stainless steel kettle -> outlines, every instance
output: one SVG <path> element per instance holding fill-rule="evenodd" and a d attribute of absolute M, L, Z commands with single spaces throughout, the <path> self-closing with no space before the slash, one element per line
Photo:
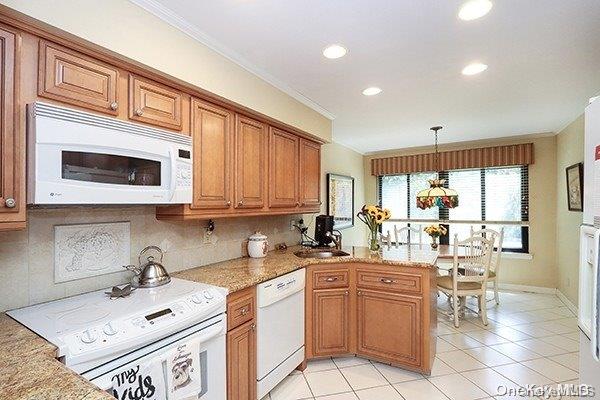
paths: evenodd
<path fill-rule="evenodd" d="M 162 263 L 164 253 L 158 246 L 148 246 L 140 252 L 138 259 L 140 266 L 130 265 L 124 266 L 127 270 L 131 271 L 135 274 L 131 281 L 133 287 L 140 288 L 150 288 L 160 286 L 169 283 L 171 279 Z M 155 261 L 155 257 L 151 255 L 147 256 L 144 263 L 142 262 L 142 258 L 149 250 L 154 250 L 159 253 L 160 257 L 158 262 Z"/>

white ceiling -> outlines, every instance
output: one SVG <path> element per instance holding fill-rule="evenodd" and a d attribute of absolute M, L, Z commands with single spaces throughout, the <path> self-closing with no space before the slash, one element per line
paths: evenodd
<path fill-rule="evenodd" d="M 452 142 L 545 132 L 556 132 L 583 112 L 589 98 L 600 93 L 600 0 L 494 0 L 492 12 L 478 20 L 466 22 L 456 18 L 462 0 L 217 0 L 205 1 L 183 0 L 132 0 L 185 30 L 191 31 L 218 50 L 301 99 L 334 115 L 334 140 L 363 153 L 381 150 L 432 144 L 433 139 L 428 130 L 432 125 L 443 125 L 440 142 Z M 321 50 L 333 42 L 348 47 L 348 55 L 338 60 L 324 59 Z M 462 68 L 474 60 L 490 65 L 483 74 L 468 77 L 461 75 Z M 360 92 L 368 86 L 379 86 L 384 90 L 379 96 L 365 97 Z"/>

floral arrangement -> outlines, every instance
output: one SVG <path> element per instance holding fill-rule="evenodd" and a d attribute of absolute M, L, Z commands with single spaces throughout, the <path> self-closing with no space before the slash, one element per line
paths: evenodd
<path fill-rule="evenodd" d="M 389 209 L 384 209 L 375 205 L 364 205 L 361 210 L 357 215 L 357 216 L 362 222 L 366 224 L 369 229 L 369 247 L 371 251 L 375 251 L 379 250 L 379 244 L 377 236 L 379 226 L 385 221 L 390 219 L 391 213 Z"/>
<path fill-rule="evenodd" d="M 438 246 L 437 240 L 440 236 L 448 234 L 447 233 L 447 229 L 443 226 L 439 225 L 429 225 L 431 226 L 427 226 L 424 230 L 432 239 L 431 247 L 435 250 Z"/>

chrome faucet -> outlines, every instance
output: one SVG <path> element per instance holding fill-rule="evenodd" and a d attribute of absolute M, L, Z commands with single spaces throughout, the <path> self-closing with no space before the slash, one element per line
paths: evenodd
<path fill-rule="evenodd" d="M 333 240 L 336 249 L 341 250 L 342 246 L 342 235 L 340 231 L 338 230 L 334 230 L 326 233 L 326 236 L 331 238 Z"/>

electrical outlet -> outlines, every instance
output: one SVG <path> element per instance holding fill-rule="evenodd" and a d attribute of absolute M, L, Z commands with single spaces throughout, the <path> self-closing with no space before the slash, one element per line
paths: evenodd
<path fill-rule="evenodd" d="M 296 220 L 293 218 L 291 218 L 290 221 L 290 231 L 294 231 L 296 229 L 295 224 L 296 226 Z"/>
<path fill-rule="evenodd" d="M 203 240 L 203 244 L 210 244 L 212 243 L 211 239 L 212 233 L 213 232 L 208 229 L 205 229 L 204 231 Z"/>

